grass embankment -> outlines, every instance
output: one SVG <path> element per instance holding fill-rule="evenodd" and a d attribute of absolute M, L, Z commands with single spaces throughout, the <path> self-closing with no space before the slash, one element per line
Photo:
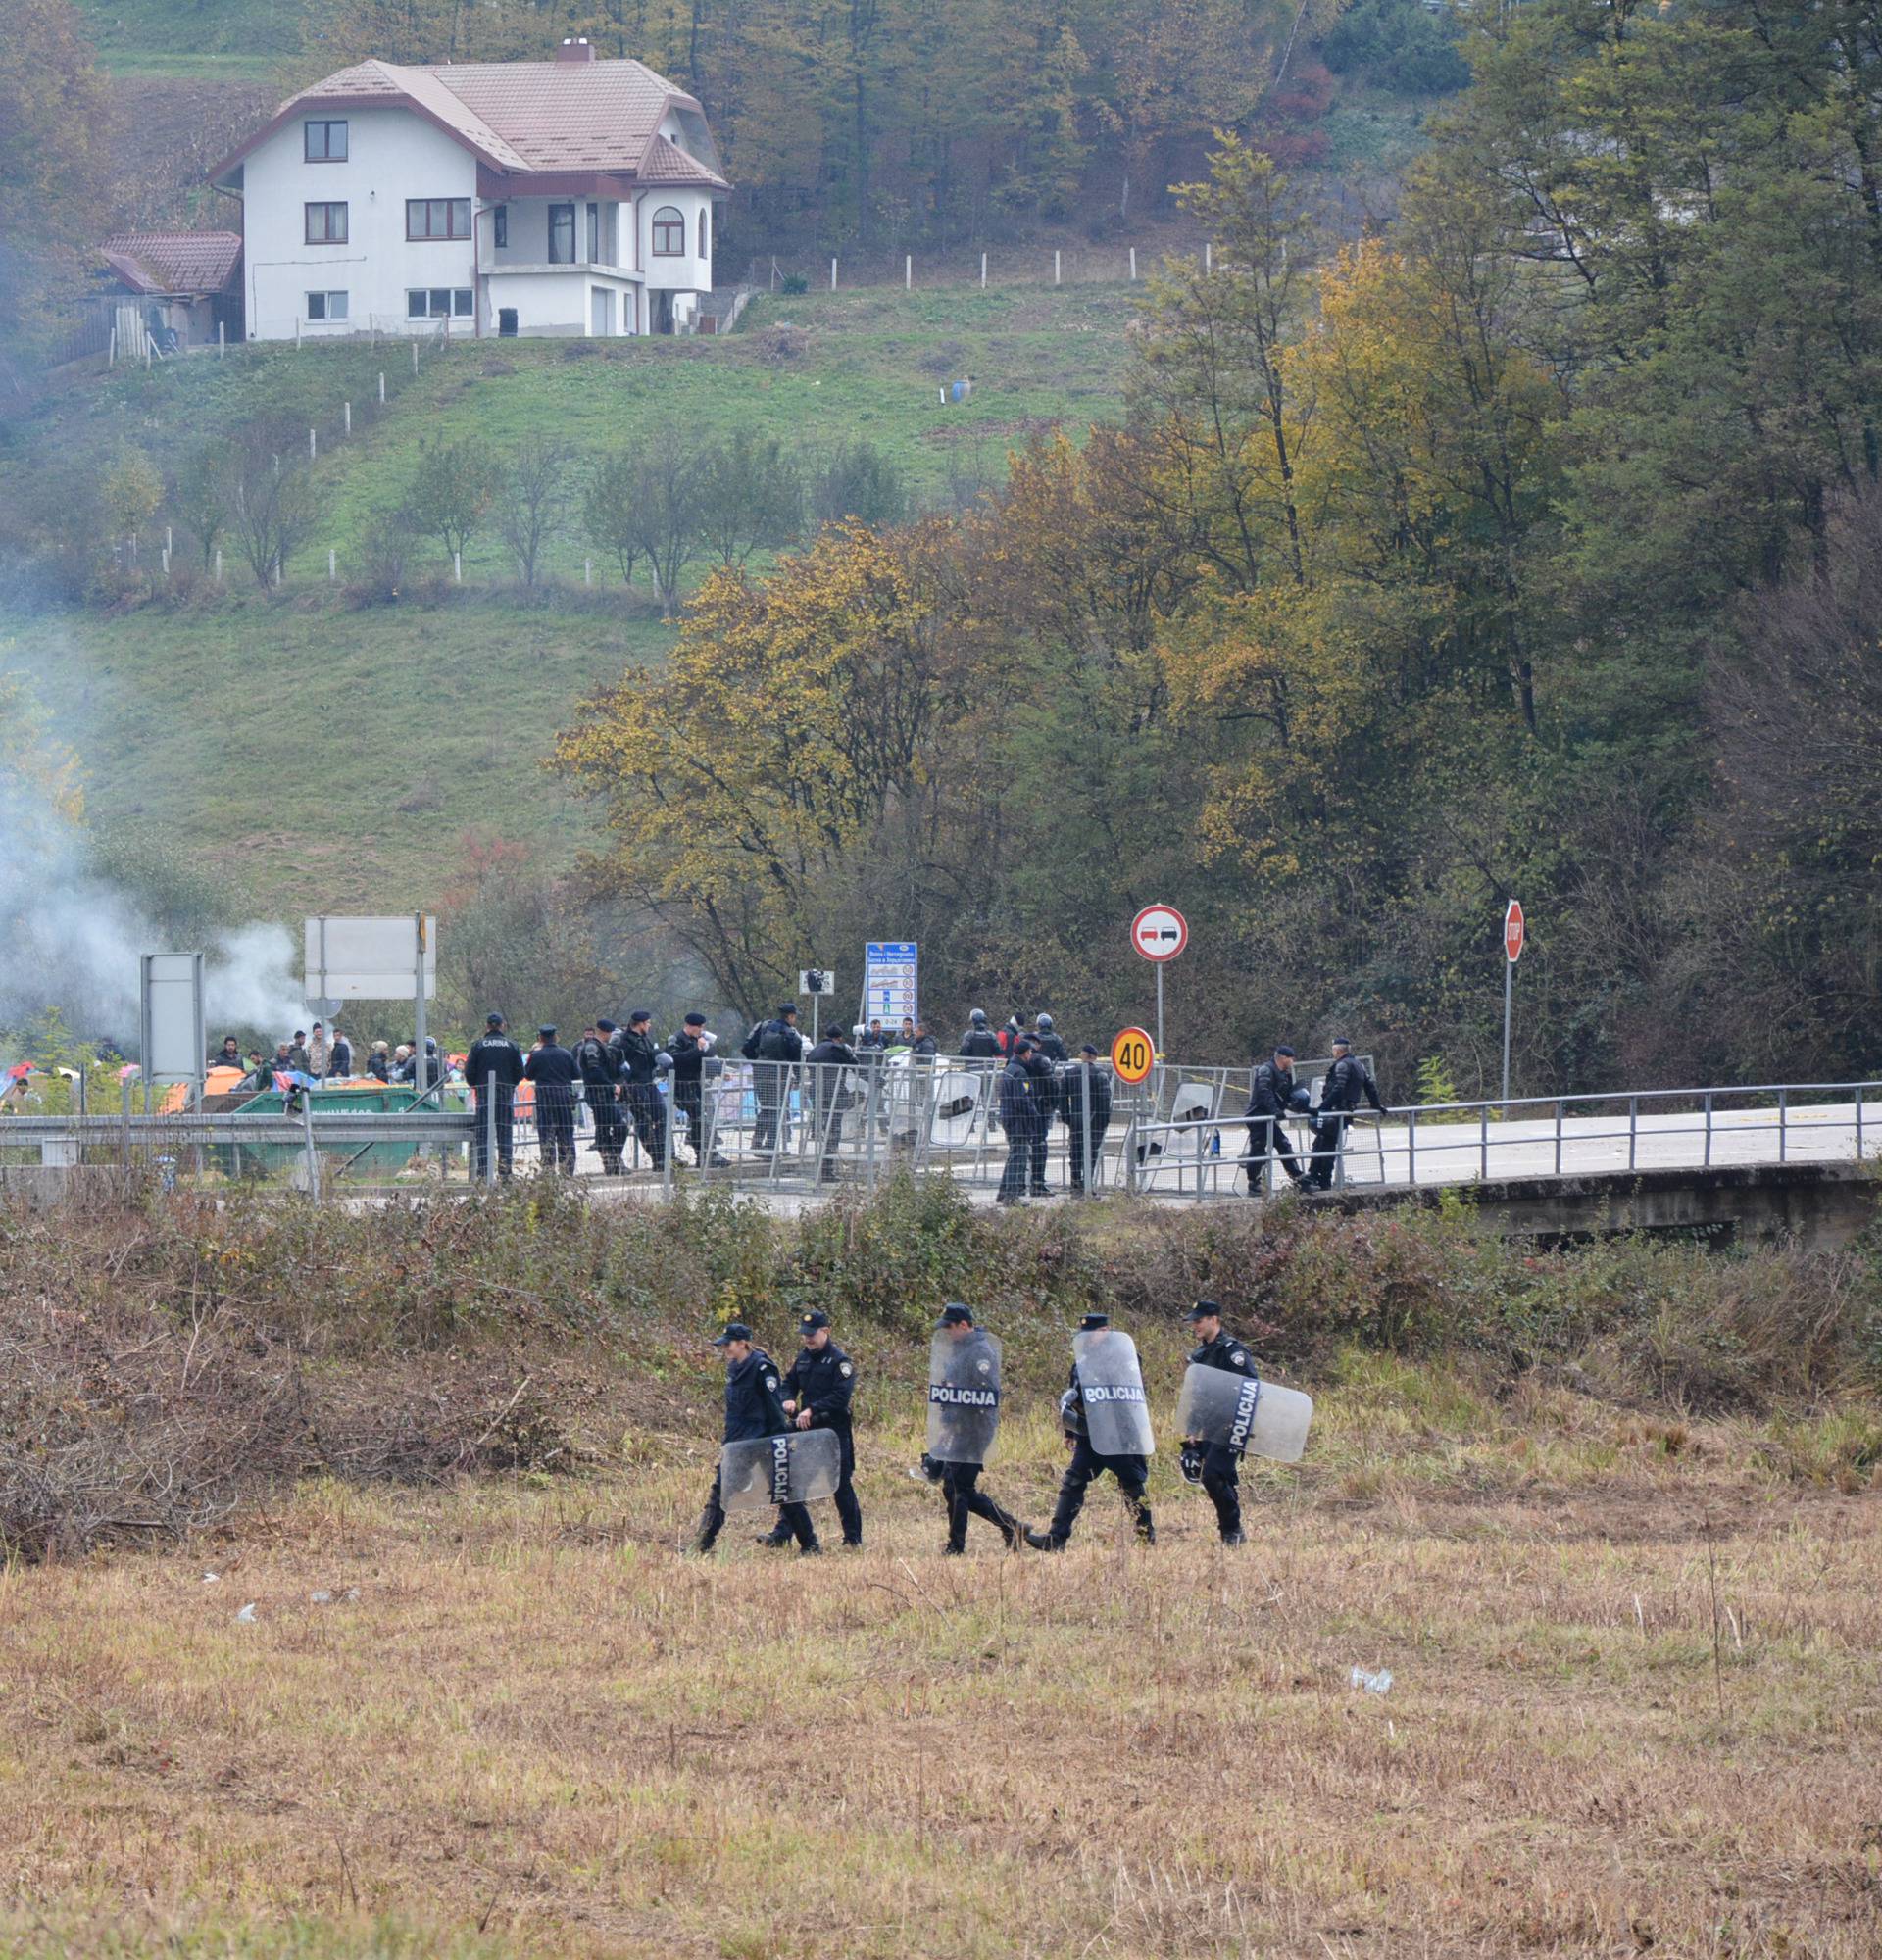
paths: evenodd
<path fill-rule="evenodd" d="M 947 495 L 950 474 L 995 480 L 1027 431 L 1062 419 L 1074 428 L 1117 409 L 1129 299 L 1119 288 L 823 296 L 759 302 L 753 330 L 719 343 L 485 343 L 423 356 L 416 379 L 405 347 L 250 348 L 133 371 L 44 405 L 0 468 L 31 471 L 55 462 L 100 478 L 128 442 L 168 466 L 263 414 L 321 427 L 323 516 L 279 597 L 265 597 L 225 540 L 226 598 L 206 591 L 130 610 L 0 613 L 0 667 L 25 669 L 89 770 L 89 804 L 101 821 L 146 823 L 195 857 L 239 872 L 261 905 L 290 918 L 322 906 L 358 908 L 369 890 L 399 906 L 433 902 L 454 868 L 453 839 L 471 824 L 517 841 L 572 843 L 587 830 L 537 763 L 582 694 L 632 661 L 658 662 L 671 630 L 641 611 L 602 611 L 613 568 L 595 557 L 596 593 L 583 592 L 578 499 L 549 564 L 558 586 L 526 608 L 504 598 L 509 572 L 493 530 L 468 554 L 465 591 L 354 610 L 325 579 L 327 548 L 353 577 L 429 438 L 483 436 L 498 448 L 544 431 L 572 446 L 571 484 L 603 454 L 674 427 L 706 441 L 744 426 L 809 452 L 865 436 L 889 455 L 923 501 Z M 934 393 L 937 372 L 975 374 L 973 402 L 942 411 Z M 771 326 L 795 318 L 789 358 L 773 360 Z M 434 551 L 414 561 L 414 587 L 445 573 Z M 178 526 L 178 578 L 196 578 L 193 550 Z M 347 400 L 356 410 L 353 440 L 338 437 Z M 384 369 L 390 401 L 377 413 L 376 376 Z M 141 540 L 147 570 L 160 537 Z"/>
<path fill-rule="evenodd" d="M 595 1216 L 536 1195 L 360 1219 L 280 1207 L 223 1212 L 186 1205 L 6 1220 L 0 1458 L 10 1490 L 118 1463 L 123 1513 L 170 1492 L 221 1521 L 152 1557 L 107 1524 L 97 1554 L 0 1572 L 0 1646 L 11 1752 L 0 1781 L 0 1950 L 19 1955 L 755 1955 L 1724 1954 L 1867 1959 L 1878 1943 L 1882 1554 L 1873 1259 L 1618 1245 L 1560 1259 L 1471 1241 L 1454 1217 L 1339 1221 L 1141 1214 L 987 1219 L 913 1187 L 790 1224 L 724 1205 Z M 1028 1517 L 1045 1513 L 1061 1460 L 1052 1408 L 1075 1313 L 1105 1303 L 1137 1332 L 1164 1428 L 1184 1342 L 1171 1309 L 1211 1287 L 1266 1359 L 1319 1397 L 1308 1462 L 1249 1473 L 1250 1545 L 1226 1557 L 1165 1448 L 1154 1470 L 1161 1544 L 1139 1550 L 1101 1486 L 1066 1555 L 999 1557 L 978 1524 L 969 1560 L 940 1560 L 938 1500 L 913 1481 L 926 1324 L 939 1298 L 966 1292 L 1008 1341 L 1011 1415 L 988 1485 Z M 779 1350 L 802 1301 L 827 1303 L 864 1370 L 860 1478 L 869 1548 L 810 1563 L 762 1553 L 734 1527 L 712 1563 L 679 1560 L 714 1458 L 717 1384 L 698 1328 L 740 1312 Z M 451 1476 L 454 1463 L 535 1465 L 492 1481 Z M 1384 1696 L 1353 1689 L 1352 1667 L 1394 1674 Z"/>

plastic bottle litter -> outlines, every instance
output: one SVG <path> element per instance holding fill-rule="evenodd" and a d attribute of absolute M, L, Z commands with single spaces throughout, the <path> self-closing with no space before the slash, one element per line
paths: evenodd
<path fill-rule="evenodd" d="M 257 1613 L 255 1602 L 248 1602 L 235 1615 L 236 1623 L 251 1624 L 256 1621 Z"/>
<path fill-rule="evenodd" d="M 1351 1669 L 1350 1682 L 1353 1688 L 1382 1695 L 1389 1691 L 1393 1684 L 1393 1674 L 1388 1670 L 1382 1669 L 1376 1672 L 1370 1672 L 1355 1664 Z"/>
<path fill-rule="evenodd" d="M 309 1594 L 309 1600 L 311 1604 L 322 1605 L 331 1603 L 334 1597 L 331 1592 L 324 1590 L 316 1590 Z"/>
<path fill-rule="evenodd" d="M 205 1571 L 202 1576 L 202 1584 L 209 1584 L 220 1583 L 221 1575 L 215 1572 Z"/>

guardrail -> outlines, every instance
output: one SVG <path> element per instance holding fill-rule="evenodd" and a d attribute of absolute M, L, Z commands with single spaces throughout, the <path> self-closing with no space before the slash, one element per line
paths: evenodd
<path fill-rule="evenodd" d="M 869 1188 L 899 1170 L 949 1177 L 970 1190 L 992 1191 L 1013 1163 L 1012 1140 L 998 1122 L 999 1062 L 901 1057 L 852 1065 L 728 1063 L 693 1097 L 665 1086 L 642 1137 L 624 1109 L 613 1150 L 622 1179 L 670 1188 L 678 1174 L 756 1191 L 808 1193 L 833 1183 Z M 1585 1094 L 1401 1107 L 1348 1116 L 1340 1144 L 1320 1164 L 1333 1187 L 1386 1188 L 1675 1167 L 1864 1159 L 1882 1152 L 1878 1081 Z M 464 1111 L 322 1109 L 319 1091 L 285 1113 L 225 1110 L 82 1116 L 29 1112 L 0 1116 L 0 1164 L 158 1166 L 168 1180 L 281 1177 L 315 1192 L 347 1178 L 466 1177 L 570 1172 L 583 1185 L 615 1180 L 596 1109 L 578 1090 L 539 1108 L 533 1085 L 524 1085 L 513 1103 L 507 1151 L 498 1135 L 498 1104 L 472 1088 L 474 1106 Z M 1052 1190 L 1120 1191 L 1190 1202 L 1251 1196 L 1244 1139 L 1247 1070 L 1163 1066 L 1143 1086 L 1113 1085 L 1111 1123 L 1098 1133 L 1055 1120 L 1048 1133 L 1043 1171 Z M 1288 1117 L 1283 1130 L 1300 1160 L 1311 1161 L 1316 1111 Z"/>

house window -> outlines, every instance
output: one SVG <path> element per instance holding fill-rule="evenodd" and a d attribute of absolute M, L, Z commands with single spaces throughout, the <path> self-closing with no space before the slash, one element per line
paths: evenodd
<path fill-rule="evenodd" d="M 500 249 L 508 249 L 508 213 L 506 204 L 495 207 L 493 215 L 493 231 L 494 245 Z"/>
<path fill-rule="evenodd" d="M 683 256 L 685 252 L 685 227 L 682 215 L 676 208 L 663 207 L 655 212 L 652 219 L 652 251 L 654 256 Z"/>
<path fill-rule="evenodd" d="M 417 319 L 456 318 L 467 318 L 472 316 L 473 294 L 470 288 L 434 288 L 430 289 L 408 289 L 408 318 Z"/>
<path fill-rule="evenodd" d="M 598 202 L 589 202 L 586 207 L 587 262 L 591 264 L 599 263 L 601 258 L 600 241 L 600 208 Z"/>
<path fill-rule="evenodd" d="M 309 244 L 344 243 L 348 241 L 348 205 L 344 202 L 307 202 L 305 206 L 305 242 Z"/>
<path fill-rule="evenodd" d="M 304 125 L 304 158 L 309 162 L 346 161 L 348 156 L 348 124 L 345 120 L 335 121 L 309 121 Z"/>
<path fill-rule="evenodd" d="M 698 215 L 698 255 L 702 260 L 709 257 L 709 211 L 703 206 Z"/>
<path fill-rule="evenodd" d="M 344 321 L 349 318 L 349 296 L 347 291 L 311 291 L 306 294 L 306 318 L 310 321 L 322 320 Z"/>
<path fill-rule="evenodd" d="M 575 232 L 575 207 L 571 204 L 549 204 L 548 211 L 548 264 L 574 264 Z"/>
<path fill-rule="evenodd" d="M 467 199 L 411 199 L 406 202 L 408 241 L 467 239 L 470 237 L 470 201 Z"/>

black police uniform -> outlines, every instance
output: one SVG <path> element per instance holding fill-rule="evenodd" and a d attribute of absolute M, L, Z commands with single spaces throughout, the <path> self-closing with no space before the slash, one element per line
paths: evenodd
<path fill-rule="evenodd" d="M 1202 1487 L 1214 1506 L 1222 1543 L 1232 1544 L 1242 1543 L 1242 1520 L 1238 1485 L 1238 1458 L 1225 1445 L 1209 1445 L 1203 1451 Z M 1211 1367 L 1259 1380 L 1258 1370 L 1244 1344 L 1224 1332 L 1198 1347 L 1188 1357 L 1192 1364 Z"/>
<path fill-rule="evenodd" d="M 855 1363 L 832 1339 L 819 1349 L 802 1348 L 782 1382 L 784 1397 L 795 1401 L 799 1410 L 810 1409 L 813 1429 L 827 1428 L 837 1433 L 841 1451 L 841 1473 L 834 1498 L 845 1545 L 861 1546 L 863 1519 L 853 1484 L 855 1457 L 851 1405 L 856 1380 Z M 773 1543 L 783 1544 L 788 1534 L 781 1528 L 772 1534 Z"/>
<path fill-rule="evenodd" d="M 754 1081 L 757 1108 L 752 1144 L 755 1151 L 771 1152 L 780 1142 L 779 1131 L 783 1107 L 788 1090 L 789 1067 L 804 1058 L 805 1045 L 800 1031 L 779 1015 L 767 1021 L 755 1033 L 748 1058 L 755 1060 Z M 788 1134 L 781 1140 L 788 1146 Z"/>
<path fill-rule="evenodd" d="M 622 1152 L 626 1135 L 626 1122 L 619 1103 L 619 1052 L 598 1034 L 584 1037 L 573 1053 L 584 1098 L 592 1113 L 595 1131 L 595 1148 L 606 1175 L 619 1175 L 622 1170 Z"/>
<path fill-rule="evenodd" d="M 668 1049 L 672 1058 L 673 1104 L 676 1111 L 684 1116 L 697 1165 L 726 1168 L 729 1161 L 718 1152 L 708 1136 L 704 1088 L 705 1071 L 708 1061 L 713 1059 L 713 1046 L 703 1039 L 703 1031 L 685 1026 L 670 1039 Z M 718 1071 L 715 1061 L 715 1078 Z"/>
<path fill-rule="evenodd" d="M 1037 1051 L 1053 1063 L 1064 1064 L 1069 1060 L 1069 1052 L 1065 1044 L 1056 1031 L 1048 1029 L 1035 1034 L 1033 1038 Z"/>
<path fill-rule="evenodd" d="M 859 1064 L 858 1053 L 837 1036 L 825 1036 L 810 1051 L 806 1060 L 814 1070 L 810 1077 L 819 1156 L 819 1181 L 834 1182 L 837 1178 L 836 1157 L 840 1147 L 844 1114 L 853 1097 L 839 1071 Z"/>
<path fill-rule="evenodd" d="M 791 1425 L 781 1406 L 779 1371 L 774 1361 L 756 1346 L 743 1362 L 728 1362 L 724 1399 L 723 1443 L 765 1439 L 787 1434 Z M 719 1469 L 716 1469 L 695 1548 L 703 1553 L 711 1550 L 724 1525 Z M 803 1550 L 816 1549 L 819 1543 L 807 1505 L 799 1503 L 779 1506 L 780 1520 Z"/>
<path fill-rule="evenodd" d="M 1246 1164 L 1250 1194 L 1269 1180 L 1268 1159 L 1270 1151 L 1278 1156 L 1288 1175 L 1297 1186 L 1305 1184 L 1304 1172 L 1290 1150 L 1284 1122 L 1296 1085 L 1291 1066 L 1284 1069 L 1270 1058 L 1255 1066 L 1246 1115 L 1248 1146 Z"/>
<path fill-rule="evenodd" d="M 532 1050 L 525 1059 L 524 1076 L 535 1085 L 535 1110 L 543 1170 L 572 1177 L 577 1166 L 574 1136 L 576 1062 L 570 1052 L 545 1036 L 540 1046 Z"/>
<path fill-rule="evenodd" d="M 1062 1399 L 1062 1417 L 1074 1446 L 1063 1479 L 1047 1537 L 1047 1546 L 1062 1550 L 1082 1508 L 1089 1484 L 1107 1471 L 1114 1475 L 1130 1507 L 1137 1536 L 1146 1543 L 1155 1543 L 1154 1518 L 1145 1496 L 1149 1466 L 1147 1457 L 1137 1454 L 1103 1455 L 1092 1447 L 1086 1422 L 1082 1389 L 1074 1361 L 1066 1395 Z"/>
<path fill-rule="evenodd" d="M 1375 1081 L 1362 1062 L 1350 1053 L 1334 1059 L 1322 1081 L 1319 1116 L 1312 1134 L 1312 1156 L 1307 1180 L 1323 1190 L 1331 1187 L 1345 1128 L 1352 1114 L 1363 1100 L 1383 1114 L 1384 1107 Z"/>
<path fill-rule="evenodd" d="M 484 1102 L 494 1077 L 494 1107 L 498 1173 L 508 1179 L 513 1171 L 514 1101 L 516 1086 L 523 1079 L 524 1061 L 519 1046 L 499 1030 L 489 1030 L 470 1046 L 464 1071 L 476 1097 L 476 1120 L 472 1143 L 472 1174 L 480 1180 L 488 1176 L 487 1124 Z"/>
<path fill-rule="evenodd" d="M 1085 1187 L 1084 1170 L 1087 1153 L 1086 1111 L 1088 1102 L 1090 1117 L 1088 1152 L 1095 1177 L 1112 1112 L 1112 1083 L 1110 1074 L 1093 1062 L 1081 1061 L 1065 1070 L 1058 1080 L 1059 1108 L 1066 1127 L 1071 1189 L 1081 1192 Z"/>
<path fill-rule="evenodd" d="M 997 1084 L 999 1120 L 1008 1138 L 1008 1156 L 997 1195 L 999 1203 L 1017 1202 L 1027 1195 L 1030 1181 L 1035 1131 L 1035 1084 L 1022 1059 L 1015 1058 L 1002 1070 Z"/>
<path fill-rule="evenodd" d="M 1000 1058 L 1004 1052 L 998 1035 L 988 1026 L 971 1026 L 963 1037 L 959 1052 L 963 1058 L 983 1060 Z"/>
<path fill-rule="evenodd" d="M 655 1169 L 664 1169 L 667 1136 L 667 1110 L 657 1085 L 659 1049 L 645 1027 L 625 1030 L 617 1037 L 623 1080 L 622 1099 L 640 1146 L 649 1152 Z"/>
<path fill-rule="evenodd" d="M 1031 1082 L 1034 1097 L 1033 1125 L 1030 1140 L 1030 1193 L 1037 1197 L 1050 1197 L 1052 1192 L 1048 1177 L 1049 1133 L 1058 1105 L 1058 1076 L 1052 1062 L 1036 1048 L 1021 1061 Z"/>

